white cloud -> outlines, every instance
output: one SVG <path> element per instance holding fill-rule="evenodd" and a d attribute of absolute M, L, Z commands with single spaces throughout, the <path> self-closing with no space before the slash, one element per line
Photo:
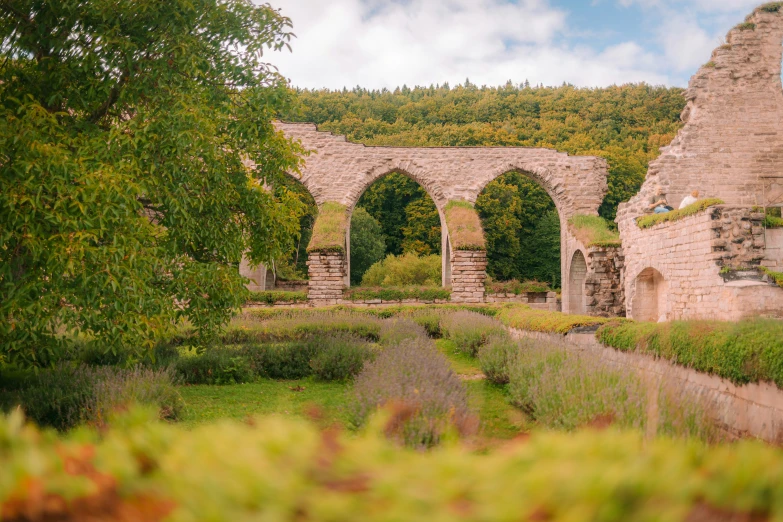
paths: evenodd
<path fill-rule="evenodd" d="M 656 61 L 638 45 L 630 42 L 601 50 L 561 45 L 567 30 L 567 13 L 552 7 L 546 0 L 521 0 L 517 3 L 498 0 L 279 0 L 277 4 L 293 21 L 297 39 L 292 42 L 293 53 L 276 54 L 270 59 L 295 86 L 314 88 L 339 88 L 357 85 L 374 88 L 449 82 L 454 84 L 463 82 L 467 76 L 473 83 L 497 85 L 508 81 L 521 82 L 528 78 L 531 82 L 555 85 L 566 81 L 577 85 L 590 86 L 642 81 L 665 84 L 670 79 L 656 70 Z"/>

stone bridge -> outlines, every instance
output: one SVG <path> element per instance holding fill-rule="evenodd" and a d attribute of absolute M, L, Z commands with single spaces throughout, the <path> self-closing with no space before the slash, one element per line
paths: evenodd
<path fill-rule="evenodd" d="M 444 286 L 453 286 L 452 300 L 466 302 L 483 302 L 486 253 L 473 249 L 466 251 L 456 244 L 450 234 L 446 208 L 450 202 L 465 202 L 473 204 L 486 185 L 501 175 L 514 171 L 523 173 L 540 184 L 553 199 L 560 217 L 561 232 L 563 282 L 567 287 L 569 263 L 575 247 L 566 222 L 575 214 L 596 215 L 607 189 L 607 165 L 604 159 L 595 157 L 576 157 L 549 149 L 508 147 L 435 147 L 431 148 L 373 147 L 348 142 L 345 137 L 319 131 L 314 124 L 279 123 L 277 128 L 312 152 L 307 158 L 299 180 L 314 198 L 320 209 L 329 202 L 344 207 L 344 245 L 318 246 L 309 250 L 310 298 L 321 303 L 334 302 L 342 298 L 342 292 L 349 283 L 350 237 L 350 220 L 354 207 L 366 189 L 381 177 L 394 172 L 407 176 L 420 184 L 433 200 L 441 217 Z M 314 228 L 319 229 L 320 214 Z"/>

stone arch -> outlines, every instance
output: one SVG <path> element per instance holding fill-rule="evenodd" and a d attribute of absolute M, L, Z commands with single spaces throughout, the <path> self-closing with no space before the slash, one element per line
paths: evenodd
<path fill-rule="evenodd" d="M 656 268 L 648 267 L 640 271 L 633 281 L 633 293 L 631 309 L 631 318 L 638 321 L 645 321 L 658 322 L 666 319 L 667 289 L 668 285 L 662 274 Z"/>
<path fill-rule="evenodd" d="M 441 230 L 442 286 L 450 286 L 451 278 L 450 247 L 448 239 L 448 229 L 445 217 L 445 202 L 442 190 L 435 184 L 428 180 L 422 171 L 414 169 L 393 168 L 385 171 L 378 169 L 370 172 L 361 185 L 351 189 L 349 196 L 350 203 L 347 208 L 347 219 L 345 261 L 346 269 L 345 282 L 346 288 L 350 287 L 350 265 L 351 251 L 350 247 L 351 221 L 354 210 L 361 197 L 374 183 L 391 174 L 396 173 L 407 177 L 417 183 L 434 203 L 438 212 Z"/>
<path fill-rule="evenodd" d="M 574 253 L 569 262 L 568 277 L 568 282 L 567 287 L 568 289 L 566 309 L 567 313 L 584 315 L 586 313 L 585 294 L 585 285 L 588 269 L 586 257 L 582 251 L 578 249 Z"/>

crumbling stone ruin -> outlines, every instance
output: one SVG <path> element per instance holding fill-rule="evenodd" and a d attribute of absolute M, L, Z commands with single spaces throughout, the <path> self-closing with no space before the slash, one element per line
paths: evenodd
<path fill-rule="evenodd" d="M 783 230 L 764 227 L 764 208 L 783 205 L 783 89 L 781 85 L 781 61 L 783 57 L 783 7 L 770 3 L 755 10 L 744 23 L 730 31 L 725 42 L 693 77 L 685 94 L 687 105 L 681 116 L 685 125 L 670 145 L 651 163 L 640 193 L 619 208 L 617 219 L 622 245 L 585 246 L 568 227 L 569 219 L 578 214 L 595 216 L 607 189 L 607 163 L 597 157 L 576 157 L 546 149 L 500 147 L 444 148 L 369 147 L 347 142 L 346 138 L 319 131 L 313 124 L 278 123 L 278 128 L 313 152 L 307 159 L 300 180 L 318 204 L 335 203 L 345 207 L 345 235 L 335 244 L 312 250 L 309 257 L 309 298 L 315 304 L 338 304 L 349 281 L 351 212 L 364 191 L 376 180 L 394 171 L 416 180 L 434 200 L 442 222 L 443 286 L 452 286 L 452 302 L 485 302 L 486 249 L 461 247 L 450 234 L 445 212 L 450 202 L 474 203 L 486 184 L 511 170 L 525 173 L 540 184 L 556 203 L 561 225 L 562 311 L 608 317 L 624 316 L 651 321 L 701 318 L 734 319 L 757 313 L 783 315 L 783 291 L 758 268 L 783 271 Z M 674 207 L 695 189 L 705 198 L 719 198 L 723 204 L 710 205 L 684 216 L 641 229 L 636 220 L 648 213 L 650 198 L 662 187 Z M 260 277 L 243 264 L 244 275 Z"/>
<path fill-rule="evenodd" d="M 693 77 L 685 94 L 687 105 L 681 116 L 685 125 L 674 140 L 650 166 L 646 179 L 638 195 L 620 206 L 617 217 L 625 258 L 624 280 L 627 316 L 643 320 L 670 320 L 699 318 L 736 319 L 749 314 L 765 313 L 780 314 L 783 310 L 783 290 L 764 278 L 757 268 L 763 266 L 779 270 L 782 264 L 783 230 L 763 228 L 763 207 L 781 205 L 783 193 L 783 90 L 781 86 L 781 60 L 783 56 L 783 13 L 774 4 L 754 10 L 746 21 L 729 32 L 725 43 L 714 51 L 711 58 Z M 699 190 L 704 198 L 718 198 L 725 203 L 684 218 L 641 230 L 636 222 L 659 186 L 663 188 L 670 204 L 676 207 L 692 190 Z"/>

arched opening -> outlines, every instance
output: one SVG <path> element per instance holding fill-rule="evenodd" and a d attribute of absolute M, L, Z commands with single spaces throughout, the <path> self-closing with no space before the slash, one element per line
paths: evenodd
<path fill-rule="evenodd" d="M 521 171 L 511 171 L 488 183 L 478 196 L 475 207 L 481 218 L 486 237 L 488 265 L 487 274 L 494 282 L 546 283 L 552 290 L 561 288 L 561 220 L 555 202 L 546 189 L 531 176 Z"/>
<path fill-rule="evenodd" d="M 392 171 L 376 180 L 362 193 L 351 212 L 350 225 L 348 231 L 347 252 L 348 268 L 346 285 L 383 286 L 440 286 L 444 279 L 444 264 L 441 255 L 444 243 L 443 236 L 442 216 L 432 198 L 422 186 L 402 172 Z"/>
<path fill-rule="evenodd" d="M 273 261 L 269 266 L 263 265 L 251 268 L 245 259 L 240 266 L 240 273 L 252 281 L 247 287 L 252 291 L 259 291 L 279 289 L 290 290 L 302 290 L 306 288 L 308 275 L 307 258 L 307 247 L 310 241 L 315 220 L 318 210 L 315 200 L 304 185 L 295 178 L 287 176 L 276 180 L 271 189 L 277 197 L 293 198 L 298 199 L 301 203 L 299 211 L 299 229 L 293 243 L 289 245 L 288 252 Z"/>
<path fill-rule="evenodd" d="M 582 252 L 578 250 L 574 254 L 571 260 L 569 273 L 568 296 L 567 312 L 573 314 L 584 314 L 586 311 L 584 286 L 587 273 L 587 266 L 585 258 Z"/>
<path fill-rule="evenodd" d="M 660 272 L 653 268 L 648 268 L 639 273 L 635 281 L 635 292 L 632 307 L 632 319 L 639 321 L 644 321 L 659 322 L 665 320 L 665 303 L 664 298 L 666 294 L 666 283 Z"/>

